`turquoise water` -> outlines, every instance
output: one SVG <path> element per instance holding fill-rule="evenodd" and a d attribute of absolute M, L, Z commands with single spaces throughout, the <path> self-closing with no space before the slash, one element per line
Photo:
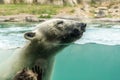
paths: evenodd
<path fill-rule="evenodd" d="M 56 59 L 56 63 L 54 73 L 53 80 L 120 80 L 120 46 L 112 46 L 96 44 L 85 44 L 81 45 L 72 45 L 67 48 L 60 53 L 62 54 L 58 54 Z"/>
<path fill-rule="evenodd" d="M 54 68 L 52 79 L 53 80 L 120 80 L 120 24 L 112 23 L 89 23 L 87 27 L 87 29 L 82 38 L 77 41 L 73 44 L 61 51 L 56 57 L 56 62 Z M 0 26 L 0 63 L 10 57 L 16 48 L 23 46 L 23 45 L 25 42 L 25 40 L 23 36 L 24 32 L 32 30 L 36 27 L 33 27 L 38 24 L 36 23 L 29 24 L 27 23 L 23 24 L 17 23 L 1 23 Z"/>

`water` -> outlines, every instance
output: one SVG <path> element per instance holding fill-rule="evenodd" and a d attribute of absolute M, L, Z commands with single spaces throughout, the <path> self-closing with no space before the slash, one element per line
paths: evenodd
<path fill-rule="evenodd" d="M 73 44 L 61 51 L 56 57 L 56 61 L 53 73 L 52 80 L 120 80 L 120 37 L 120 25 L 119 23 L 115 24 L 117 23 L 89 23 L 87 27 L 87 29 L 82 38 L 77 41 Z M 13 23 L 9 23 L 5 24 L 4 23 L 0 24 L 0 62 L 1 62 L 5 60 L 11 56 L 13 51 L 17 48 L 22 46 L 25 42 L 25 40 L 23 36 L 24 32 L 28 31 L 33 30 L 35 25 L 37 25 L 37 23 L 30 24 L 26 23 L 26 24 Z"/>
<path fill-rule="evenodd" d="M 26 31 L 29 31 L 34 29 L 34 26 L 37 24 L 32 24 L 28 23 L 30 24 L 25 23 L 27 24 L 15 23 L 10 23 L 6 24 L 8 23 L 4 24 L 6 23 L 1 23 L 0 26 L 0 49 L 6 49 L 19 47 L 23 45 L 25 41 L 24 37 L 23 36 Z"/>
<path fill-rule="evenodd" d="M 54 73 L 53 80 L 120 80 L 120 46 L 112 46 L 97 44 L 84 44 L 80 45 L 72 45 L 67 48 L 60 53 L 62 54 L 58 54 L 56 59 L 56 63 Z"/>

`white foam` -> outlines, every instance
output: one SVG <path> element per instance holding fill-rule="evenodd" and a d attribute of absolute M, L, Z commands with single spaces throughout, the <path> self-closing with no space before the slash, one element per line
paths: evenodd
<path fill-rule="evenodd" d="M 120 29 L 120 25 L 113 25 L 112 28 L 115 28 Z"/>
<path fill-rule="evenodd" d="M 34 27 L 21 27 L 15 26 L 17 27 L 14 26 L 10 26 L 12 27 L 8 27 L 0 28 L 0 34 L 1 32 L 0 37 L 0 49 L 11 49 L 15 48 L 20 47 L 24 44 L 25 40 L 23 36 L 24 34 L 23 33 L 30 30 L 33 30 Z"/>
<path fill-rule="evenodd" d="M 111 45 L 120 45 L 120 28 L 88 28 L 81 39 L 77 40 L 75 43 L 79 44 L 94 43 L 100 44 Z"/>
<path fill-rule="evenodd" d="M 94 43 L 108 45 L 120 45 L 120 27 L 119 23 L 118 25 L 112 25 L 108 24 L 110 25 L 106 24 L 108 25 L 98 24 L 88 24 L 88 27 L 86 31 L 82 37 L 82 38 L 76 41 L 75 43 L 77 44 L 81 44 Z M 7 49 L 16 48 L 22 46 L 24 44 L 25 40 L 23 36 L 23 33 L 26 31 L 32 30 L 35 28 L 33 27 L 7 27 L 5 28 L 1 28 L 0 31 L 1 35 L 0 33 L 0 49 Z M 101 26 L 105 26 L 104 28 L 100 28 Z M 107 28 L 108 27 L 110 28 Z"/>

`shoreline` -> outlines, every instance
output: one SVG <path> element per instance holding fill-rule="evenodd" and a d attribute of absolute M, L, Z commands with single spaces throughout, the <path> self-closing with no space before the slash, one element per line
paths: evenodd
<path fill-rule="evenodd" d="M 97 22 L 95 21 L 100 22 L 120 22 L 120 18 L 106 18 L 108 17 L 104 18 L 88 18 L 74 17 L 69 17 L 71 16 L 67 17 L 59 17 L 45 18 L 39 18 L 35 15 L 26 14 L 23 14 L 19 15 L 14 15 L 4 16 L 0 16 L 0 23 L 3 22 L 42 22 L 50 19 L 55 18 L 67 19 L 80 21 L 89 22 Z"/>

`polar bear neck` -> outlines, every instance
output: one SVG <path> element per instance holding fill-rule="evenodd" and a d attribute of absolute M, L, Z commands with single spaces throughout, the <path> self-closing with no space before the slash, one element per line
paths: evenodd
<path fill-rule="evenodd" d="M 49 49 L 45 47 L 42 45 L 41 44 L 38 48 L 38 45 L 36 45 L 28 43 L 29 44 L 26 44 L 22 49 L 21 47 L 21 51 L 18 52 L 21 52 L 17 54 L 13 57 L 17 56 L 18 57 L 17 60 L 13 61 L 13 64 L 16 63 L 18 63 L 15 65 L 19 66 L 19 68 L 15 66 L 14 65 L 12 66 L 17 68 L 16 69 L 14 72 L 18 71 L 22 69 L 27 66 L 27 67 L 31 67 L 35 65 L 36 63 L 36 61 L 40 60 L 38 59 L 42 59 L 48 62 L 47 63 L 48 68 L 47 72 L 44 73 L 47 73 L 43 76 L 49 76 L 49 77 L 44 77 L 45 79 L 44 79 L 42 80 L 48 80 L 50 79 L 46 79 L 47 78 L 51 77 L 50 76 L 49 73 L 53 71 L 50 70 L 52 70 L 52 66 L 49 65 L 53 65 L 54 61 L 54 56 L 60 51 L 66 47 L 66 45 L 62 45 L 52 46 L 52 48 L 49 48 Z M 41 64 L 39 65 L 45 65 L 43 64 L 45 63 Z"/>
<path fill-rule="evenodd" d="M 56 55 L 56 54 L 67 46 L 69 45 L 49 45 L 45 46 L 47 45 L 41 45 L 43 44 L 39 45 L 29 43 L 25 45 L 22 50 L 24 50 L 24 53 L 21 53 L 25 56 L 26 54 L 28 57 L 32 57 L 33 58 L 34 56 L 35 60 L 37 58 L 43 58 L 47 59 L 52 57 Z M 49 48 L 49 46 L 50 46 L 50 47 Z"/>

